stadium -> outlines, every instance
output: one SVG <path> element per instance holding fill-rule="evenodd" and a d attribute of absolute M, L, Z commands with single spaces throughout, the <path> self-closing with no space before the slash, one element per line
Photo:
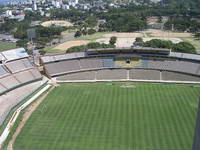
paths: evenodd
<path fill-rule="evenodd" d="M 62 150 L 66 149 L 75 150 L 199 150 L 200 110 L 199 112 L 200 82 L 200 55 L 171 52 L 169 49 L 159 49 L 143 47 L 136 47 L 132 48 L 100 49 L 89 49 L 82 52 L 51 55 L 45 55 L 40 58 L 40 66 L 43 68 L 39 70 L 29 55 L 21 48 L 0 52 L 0 148 L 14 150 Z"/>

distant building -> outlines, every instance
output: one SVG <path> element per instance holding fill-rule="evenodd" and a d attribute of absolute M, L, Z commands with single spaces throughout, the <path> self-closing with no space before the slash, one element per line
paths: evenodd
<path fill-rule="evenodd" d="M 40 11 L 40 15 L 43 16 L 45 15 L 45 12 L 41 10 Z"/>
<path fill-rule="evenodd" d="M 62 9 L 67 10 L 71 9 L 70 8 L 70 6 L 68 5 L 62 5 Z"/>
<path fill-rule="evenodd" d="M 12 16 L 12 11 L 11 10 L 7 10 L 6 13 L 7 18 L 8 17 Z"/>
<path fill-rule="evenodd" d="M 50 17 L 52 15 L 50 13 L 46 13 L 45 15 L 46 17 Z"/>
<path fill-rule="evenodd" d="M 15 16 L 12 16 L 11 19 L 15 19 L 19 21 L 23 21 L 25 18 L 25 14 L 23 13 Z"/>
<path fill-rule="evenodd" d="M 39 21 L 32 21 L 31 24 L 32 26 L 36 26 L 41 24 L 43 22 Z"/>
<path fill-rule="evenodd" d="M 55 7 L 57 8 L 61 8 L 60 2 L 58 1 L 55 2 Z"/>
<path fill-rule="evenodd" d="M 35 2 L 33 5 L 33 10 L 36 11 L 37 11 L 37 4 Z"/>
<path fill-rule="evenodd" d="M 34 9 L 30 8 L 26 7 L 28 8 L 24 8 L 25 11 L 32 11 Z"/>
<path fill-rule="evenodd" d="M 13 35 L 1 34 L 0 35 L 0 41 L 14 42 L 18 41 L 17 40 L 17 39 L 14 38 Z"/>
<path fill-rule="evenodd" d="M 70 6 L 76 7 L 75 6 L 80 2 L 78 0 L 69 0 L 68 2 Z"/>

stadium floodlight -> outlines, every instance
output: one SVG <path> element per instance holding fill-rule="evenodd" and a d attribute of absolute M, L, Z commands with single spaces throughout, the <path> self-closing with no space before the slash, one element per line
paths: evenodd
<path fill-rule="evenodd" d="M 32 29 L 28 29 L 27 32 L 28 39 L 31 40 L 31 43 L 32 43 L 32 40 L 35 39 L 36 39 L 36 32 L 34 28 L 30 28 Z"/>

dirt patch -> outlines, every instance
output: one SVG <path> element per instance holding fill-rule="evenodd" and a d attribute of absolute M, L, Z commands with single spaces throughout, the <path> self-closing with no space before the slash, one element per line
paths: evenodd
<path fill-rule="evenodd" d="M 192 34 L 191 33 L 187 33 L 181 32 L 183 33 L 179 32 L 169 32 L 171 31 L 167 32 L 169 31 L 155 30 L 149 30 L 145 32 L 145 33 L 149 34 L 148 33 L 153 37 L 157 37 L 170 38 L 187 38 L 192 37 Z"/>
<path fill-rule="evenodd" d="M 63 20 L 51 20 L 49 21 L 43 22 L 41 25 L 45 27 L 56 26 L 64 26 L 67 27 L 72 26 L 74 25 L 70 22 Z"/>
<path fill-rule="evenodd" d="M 89 43 L 91 41 L 85 40 L 79 40 L 77 41 L 68 41 L 61 44 L 55 47 L 54 49 L 62 50 L 66 50 L 72 47 L 77 46 L 85 45 Z"/>
<path fill-rule="evenodd" d="M 108 38 L 112 37 L 113 36 L 117 37 L 118 38 L 130 38 L 143 37 L 143 34 L 141 33 L 136 33 L 138 32 L 134 33 L 118 33 L 104 34 L 103 37 Z"/>
<path fill-rule="evenodd" d="M 131 47 L 135 41 L 135 38 L 117 38 L 116 45 L 115 43 L 116 47 Z M 178 43 L 182 41 L 180 38 L 164 38 L 160 37 L 162 38 L 154 37 L 150 37 L 152 38 L 143 38 L 144 42 L 149 41 L 153 39 L 169 40 L 173 42 L 174 43 Z M 111 38 L 101 38 L 97 40 L 96 41 L 96 42 L 108 44 L 110 39 Z"/>
<path fill-rule="evenodd" d="M 29 118 L 31 115 L 41 103 L 44 99 L 49 93 L 53 88 L 52 87 L 49 91 L 42 95 L 39 99 L 34 102 L 27 108 L 25 113 L 23 115 L 22 119 L 19 124 L 16 130 L 8 144 L 7 150 L 13 150 L 13 146 L 16 139 L 19 134 L 24 126 L 26 122 Z"/>

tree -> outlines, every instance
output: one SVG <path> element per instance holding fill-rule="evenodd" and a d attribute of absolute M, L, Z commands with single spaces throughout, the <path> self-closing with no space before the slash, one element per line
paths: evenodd
<path fill-rule="evenodd" d="M 160 48 L 166 48 L 171 49 L 173 45 L 174 44 L 170 41 L 168 41 L 157 39 L 152 39 L 152 40 L 145 42 L 144 45 L 145 47 Z"/>
<path fill-rule="evenodd" d="M 97 31 L 93 29 L 89 29 L 88 32 L 89 35 L 91 35 L 95 33 Z"/>
<path fill-rule="evenodd" d="M 117 40 L 117 37 L 113 36 L 109 39 L 111 40 L 108 42 L 112 45 L 116 45 L 115 44 Z"/>
<path fill-rule="evenodd" d="M 21 47 L 27 47 L 28 40 L 24 39 L 26 40 L 19 40 L 16 42 L 16 46 Z"/>
<path fill-rule="evenodd" d="M 66 49 L 66 53 L 73 52 L 80 52 L 85 50 L 86 49 L 90 49 L 105 48 L 115 48 L 115 46 L 114 45 L 102 43 L 103 44 L 96 42 L 90 42 L 92 43 L 88 43 L 87 45 L 76 46 L 72 47 L 67 50 Z"/>
<path fill-rule="evenodd" d="M 198 40 L 200 40 L 200 30 L 198 33 L 197 31 L 194 35 L 194 37 Z"/>
<path fill-rule="evenodd" d="M 135 42 L 143 42 L 143 38 L 139 37 L 136 37 Z"/>
<path fill-rule="evenodd" d="M 82 32 L 83 35 L 87 35 L 88 34 L 87 30 L 83 29 Z"/>
<path fill-rule="evenodd" d="M 171 49 L 176 52 L 189 53 L 196 53 L 196 51 L 195 47 L 191 44 L 187 42 L 179 42 L 181 43 L 174 44 L 173 48 Z"/>
<path fill-rule="evenodd" d="M 77 31 L 74 36 L 76 38 L 81 36 L 81 31 Z"/>
<path fill-rule="evenodd" d="M 47 52 L 43 49 L 39 50 L 40 55 L 43 55 Z"/>

